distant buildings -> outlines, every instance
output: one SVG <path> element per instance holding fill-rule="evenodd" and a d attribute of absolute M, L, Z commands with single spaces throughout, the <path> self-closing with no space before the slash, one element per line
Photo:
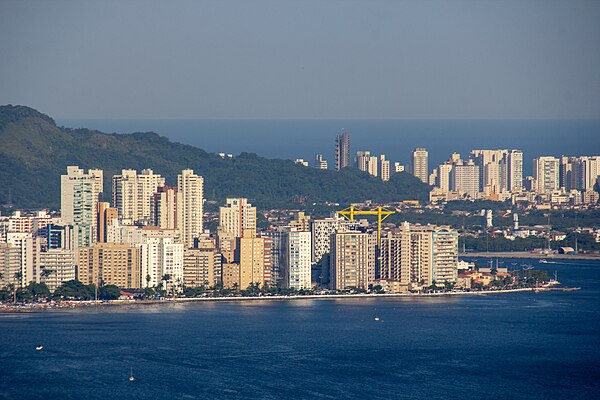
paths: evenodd
<path fill-rule="evenodd" d="M 424 148 L 417 148 L 412 152 L 413 170 L 413 175 L 418 178 L 424 183 L 428 183 L 429 172 L 428 171 L 428 151 Z"/>
<path fill-rule="evenodd" d="M 350 158 L 350 136 L 347 132 L 336 136 L 335 145 L 336 170 L 340 171 L 340 170 L 349 166 Z"/>
<path fill-rule="evenodd" d="M 325 170 L 327 170 L 328 169 L 328 165 L 327 161 L 323 159 L 323 155 L 321 154 L 316 154 L 315 159 L 314 167 L 318 169 Z"/>

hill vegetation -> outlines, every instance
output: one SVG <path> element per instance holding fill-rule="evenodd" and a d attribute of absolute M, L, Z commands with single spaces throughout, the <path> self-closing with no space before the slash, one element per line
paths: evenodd
<path fill-rule="evenodd" d="M 0 204 L 13 203 L 16 207 L 29 209 L 46 208 L 58 209 L 60 205 L 60 175 L 66 173 L 66 165 L 77 165 L 84 169 L 99 168 L 104 170 L 104 200 L 110 200 L 111 176 L 127 168 L 140 170 L 148 167 L 165 177 L 168 185 L 175 185 L 178 172 L 188 167 L 204 177 L 205 198 L 220 201 L 229 196 L 246 197 L 261 209 L 276 207 L 299 207 L 298 201 L 308 203 L 330 201 L 344 204 L 369 200 L 379 202 L 412 199 L 425 200 L 430 188 L 408 173 L 394 174 L 389 182 L 384 182 L 365 173 L 351 168 L 339 172 L 318 170 L 297 165 L 288 160 L 268 159 L 249 153 L 243 153 L 231 159 L 223 159 L 217 155 L 192 146 L 174 142 L 153 132 L 126 134 L 110 134 L 88 129 L 70 129 L 57 126 L 52 118 L 28 107 L 7 105 L 0 107 Z"/>

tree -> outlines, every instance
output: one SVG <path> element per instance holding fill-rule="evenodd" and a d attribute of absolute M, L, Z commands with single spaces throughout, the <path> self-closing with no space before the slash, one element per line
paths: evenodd
<path fill-rule="evenodd" d="M 119 298 L 120 296 L 120 289 L 115 285 L 107 285 L 99 288 L 99 295 L 100 299 L 105 300 L 115 300 Z"/>

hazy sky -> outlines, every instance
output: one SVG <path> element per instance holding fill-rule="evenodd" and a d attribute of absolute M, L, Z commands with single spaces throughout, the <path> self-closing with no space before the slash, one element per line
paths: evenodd
<path fill-rule="evenodd" d="M 0 0 L 0 104 L 26 104 L 58 118 L 503 118 L 600 118 L 600 1 L 406 1 L 244 0 L 188 1 L 25 1 Z"/>

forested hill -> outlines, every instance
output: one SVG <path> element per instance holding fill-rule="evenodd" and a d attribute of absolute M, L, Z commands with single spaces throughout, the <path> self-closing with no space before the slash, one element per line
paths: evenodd
<path fill-rule="evenodd" d="M 427 198 L 428 186 L 408 173 L 393 174 L 392 179 L 386 183 L 350 167 L 340 172 L 319 170 L 298 165 L 288 160 L 268 159 L 249 153 L 243 153 L 231 159 L 222 159 L 217 155 L 192 146 L 174 142 L 153 132 L 126 134 L 109 134 L 93 130 L 57 127 L 53 119 L 29 107 L 8 105 L 0 107 L 0 204 L 6 204 L 10 201 L 18 208 L 60 208 L 60 175 L 66 173 L 66 165 L 77 165 L 85 169 L 98 168 L 105 170 L 104 199 L 110 199 L 111 177 L 126 168 L 141 170 L 148 167 L 167 178 L 167 185 L 176 185 L 177 174 L 184 168 L 190 168 L 205 178 L 205 198 L 220 201 L 228 196 L 248 197 L 260 209 L 291 206 L 294 199 L 303 198 L 308 202 L 332 201 L 342 203 L 357 202 L 369 199 L 377 202 Z"/>

